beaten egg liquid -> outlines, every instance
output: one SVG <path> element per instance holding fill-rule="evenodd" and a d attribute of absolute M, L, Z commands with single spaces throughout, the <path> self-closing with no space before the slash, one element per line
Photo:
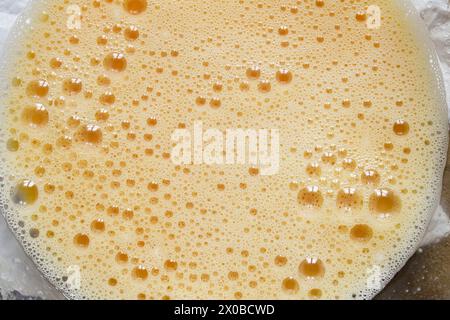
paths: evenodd
<path fill-rule="evenodd" d="M 44 274 L 70 298 L 159 299 L 338 299 L 372 297 L 413 252 L 436 205 L 446 147 L 447 121 L 425 49 L 395 0 L 350 1 L 308 0 L 300 1 L 118 0 L 35 1 L 28 25 L 22 18 L 8 48 L 1 126 L 3 203 L 8 221 Z M 262 176 L 257 168 L 246 166 L 174 165 L 169 157 L 173 146 L 171 135 L 176 128 L 191 128 L 196 120 L 211 128 L 268 128 L 280 130 L 280 171 L 272 176 Z M 375 4 L 382 10 L 381 28 L 368 29 L 366 8 Z M 76 266 L 80 272 L 80 288 L 69 286 L 67 271 Z"/>

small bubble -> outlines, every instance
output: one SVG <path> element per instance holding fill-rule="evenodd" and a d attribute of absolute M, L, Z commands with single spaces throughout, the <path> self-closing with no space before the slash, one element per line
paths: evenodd
<path fill-rule="evenodd" d="M 103 46 L 107 44 L 108 40 L 108 38 L 104 35 L 102 35 L 98 37 L 97 40 L 97 44 Z"/>
<path fill-rule="evenodd" d="M 400 136 L 407 135 L 410 129 L 409 125 L 406 121 L 402 120 L 398 120 L 394 123 L 393 128 L 393 132 L 394 130 L 395 134 Z"/>
<path fill-rule="evenodd" d="M 18 140 L 11 138 L 7 140 L 7 150 L 11 152 L 15 152 L 18 151 L 20 144 Z"/>
<path fill-rule="evenodd" d="M 219 92 L 222 91 L 223 88 L 223 84 L 219 82 L 217 82 L 213 85 L 213 89 L 215 92 Z"/>
<path fill-rule="evenodd" d="M 148 273 L 147 269 L 143 266 L 138 266 L 133 269 L 132 274 L 133 278 L 139 280 L 143 280 L 147 279 L 148 275 Z"/>
<path fill-rule="evenodd" d="M 321 192 L 317 186 L 310 186 L 303 188 L 298 194 L 297 198 L 299 203 L 304 206 L 320 208 L 322 206 L 323 202 L 323 197 Z"/>
<path fill-rule="evenodd" d="M 36 185 L 33 181 L 29 180 L 23 180 L 17 184 L 12 194 L 12 199 L 15 203 L 25 205 L 31 205 L 35 203 L 37 201 L 39 193 Z"/>
<path fill-rule="evenodd" d="M 69 78 L 71 79 L 66 79 L 63 84 L 63 89 L 66 93 L 71 94 L 77 94 L 81 92 L 82 88 L 82 83 L 81 79 L 77 78 Z"/>
<path fill-rule="evenodd" d="M 373 236 L 373 232 L 371 228 L 368 225 L 364 224 L 358 224 L 354 226 L 353 226 L 350 231 L 350 235 L 351 239 L 356 241 L 365 242 L 369 241 L 372 237 Z"/>
<path fill-rule="evenodd" d="M 313 176 L 319 177 L 321 174 L 321 169 L 320 165 L 316 162 L 313 162 L 315 163 L 308 164 L 306 168 L 306 171 L 308 175 Z"/>
<path fill-rule="evenodd" d="M 267 93 L 271 91 L 271 84 L 269 80 L 262 80 L 258 85 L 258 87 L 259 91 L 263 93 Z"/>
<path fill-rule="evenodd" d="M 148 118 L 147 121 L 146 120 L 148 126 L 152 127 L 156 126 L 158 122 L 156 118 L 152 117 L 153 118 Z"/>
<path fill-rule="evenodd" d="M 97 121 L 107 121 L 109 118 L 109 114 L 108 110 L 104 109 L 100 109 L 100 110 L 96 112 L 95 117 Z"/>
<path fill-rule="evenodd" d="M 107 212 L 109 216 L 113 217 L 118 215 L 120 211 L 119 207 L 115 206 L 110 206 L 109 208 L 108 206 Z"/>
<path fill-rule="evenodd" d="M 108 281 L 108 285 L 113 286 L 113 287 L 117 285 L 118 281 L 114 278 L 110 278 Z"/>
<path fill-rule="evenodd" d="M 365 11 L 361 11 L 356 13 L 355 17 L 357 21 L 362 22 L 366 21 L 367 17 L 367 16 Z"/>
<path fill-rule="evenodd" d="M 111 81 L 108 76 L 104 75 L 99 75 L 101 76 L 98 76 L 97 80 L 97 84 L 101 85 L 102 86 L 107 86 L 111 84 Z"/>
<path fill-rule="evenodd" d="M 221 104 L 221 102 L 220 98 L 219 98 L 215 97 L 217 98 L 212 98 L 210 102 L 210 106 L 214 109 L 220 108 Z"/>
<path fill-rule="evenodd" d="M 376 171 L 372 169 L 365 169 L 361 175 L 361 179 L 364 184 L 368 184 L 377 185 L 380 181 L 380 176 L 377 171 Z"/>
<path fill-rule="evenodd" d="M 89 124 L 91 125 L 87 125 L 83 126 L 79 132 L 79 136 L 81 140 L 82 141 L 86 143 L 93 144 L 97 144 L 101 143 L 102 139 L 102 132 L 99 126 L 93 125 Z"/>
<path fill-rule="evenodd" d="M 49 114 L 47 110 L 44 105 L 38 103 L 33 106 L 27 107 L 23 110 L 22 115 L 22 117 L 23 121 L 33 126 L 43 126 L 47 124 L 49 120 Z"/>
<path fill-rule="evenodd" d="M 87 248 L 89 245 L 90 241 L 89 237 L 85 234 L 84 234 L 78 233 L 80 234 L 75 235 L 74 240 L 74 244 L 79 247 L 82 248 Z"/>
<path fill-rule="evenodd" d="M 345 188 L 343 189 L 338 191 L 336 202 L 337 206 L 341 209 L 343 208 L 349 210 L 355 209 L 359 209 L 363 206 L 363 201 L 362 197 L 358 191 L 354 188 Z"/>
<path fill-rule="evenodd" d="M 228 274 L 228 279 L 232 280 L 233 281 L 237 280 L 239 277 L 239 273 L 235 271 L 230 271 Z"/>
<path fill-rule="evenodd" d="M 342 163 L 342 167 L 345 169 L 349 171 L 354 171 L 356 168 L 356 161 L 350 158 L 345 158 Z"/>
<path fill-rule="evenodd" d="M 345 108 L 349 108 L 351 105 L 351 101 L 347 99 L 346 99 L 342 101 L 342 106 Z"/>
<path fill-rule="evenodd" d="M 320 278 L 324 276 L 325 272 L 325 268 L 323 263 L 320 259 L 314 258 L 307 258 L 301 262 L 299 266 L 299 270 L 300 274 L 308 278 Z"/>
<path fill-rule="evenodd" d="M 259 79 L 261 75 L 261 71 L 259 67 L 257 66 L 251 66 L 253 67 L 248 68 L 246 72 L 247 77 L 250 79 L 254 80 Z"/>
<path fill-rule="evenodd" d="M 125 209 L 122 214 L 122 215 L 125 220 L 129 220 L 133 219 L 134 215 L 134 211 L 130 209 Z"/>
<path fill-rule="evenodd" d="M 29 230 L 29 233 L 30 237 L 34 239 L 39 237 L 39 233 L 40 233 L 38 229 L 34 228 L 33 228 Z"/>
<path fill-rule="evenodd" d="M 206 98 L 202 96 L 199 96 L 198 98 L 197 96 L 196 103 L 198 106 L 202 106 L 206 104 Z"/>
<path fill-rule="evenodd" d="M 51 68 L 55 69 L 59 69 L 62 66 L 63 62 L 60 58 L 53 58 L 50 60 L 50 64 Z"/>
<path fill-rule="evenodd" d="M 124 34 L 125 38 L 130 41 L 134 41 L 138 39 L 139 37 L 139 31 L 137 27 L 135 26 L 130 26 L 125 29 Z"/>
<path fill-rule="evenodd" d="M 291 72 L 289 70 L 285 69 L 281 69 L 276 73 L 276 77 L 279 82 L 283 84 L 287 84 L 291 82 L 293 78 L 293 76 Z"/>
<path fill-rule="evenodd" d="M 76 35 L 72 35 L 69 39 L 69 43 L 73 45 L 79 44 L 80 40 Z"/>
<path fill-rule="evenodd" d="M 322 156 L 321 158 L 324 163 L 331 165 L 335 165 L 337 160 L 337 158 L 335 154 L 331 152 L 325 152 Z"/>
<path fill-rule="evenodd" d="M 282 267 L 280 266 L 285 266 L 287 263 L 287 258 L 284 256 L 278 256 L 280 255 L 276 256 L 274 260 L 275 264 L 276 265 Z"/>
<path fill-rule="evenodd" d="M 399 211 L 401 206 L 400 200 L 396 194 L 392 190 L 386 189 L 376 189 L 371 195 L 369 200 L 369 204 L 370 210 L 377 214 L 381 214 L 385 215 L 395 213 Z"/>
<path fill-rule="evenodd" d="M 157 183 L 153 182 L 152 182 L 148 184 L 147 187 L 148 190 L 154 192 L 158 191 L 159 187 L 159 185 Z"/>
<path fill-rule="evenodd" d="M 103 232 L 105 229 L 105 223 L 103 219 L 97 219 L 93 221 L 92 220 L 91 226 L 91 230 L 97 232 Z"/>
<path fill-rule="evenodd" d="M 386 151 L 392 151 L 394 147 L 393 143 L 389 142 L 383 144 L 385 145 L 383 146 Z"/>
<path fill-rule="evenodd" d="M 123 5 L 124 9 L 129 13 L 133 15 L 137 15 L 143 13 L 147 8 L 147 0 L 124 0 Z"/>
<path fill-rule="evenodd" d="M 72 116 L 67 120 L 67 124 L 72 128 L 75 128 L 79 126 L 81 122 L 80 118 L 77 116 Z"/>
<path fill-rule="evenodd" d="M 321 8 L 325 5 L 325 1 L 323 0 L 316 0 L 316 6 L 320 8 Z"/>
<path fill-rule="evenodd" d="M 241 82 L 239 87 L 241 91 L 243 91 L 244 92 L 249 90 L 250 88 L 249 83 L 245 81 Z"/>
<path fill-rule="evenodd" d="M 308 293 L 309 297 L 312 299 L 320 299 L 322 296 L 322 290 L 315 288 L 313 289 L 311 289 Z"/>
<path fill-rule="evenodd" d="M 111 92 L 105 92 L 100 96 L 99 100 L 101 104 L 107 106 L 105 105 L 110 105 L 114 104 L 116 99 L 115 95 Z"/>
<path fill-rule="evenodd" d="M 45 80 L 36 80 L 30 82 L 27 87 L 27 93 L 29 96 L 42 98 L 46 96 L 48 96 L 47 95 L 49 91 L 49 85 L 47 81 Z"/>
<path fill-rule="evenodd" d="M 119 263 L 124 264 L 122 263 L 127 263 L 129 258 L 127 254 L 123 252 L 118 252 L 116 256 L 116 261 Z"/>
<path fill-rule="evenodd" d="M 259 175 L 260 170 L 259 169 L 259 168 L 254 167 L 250 167 L 248 171 L 251 176 L 255 176 Z"/>
<path fill-rule="evenodd" d="M 289 34 L 289 30 L 287 26 L 280 26 L 278 30 L 279 35 L 284 36 L 288 35 Z"/>
<path fill-rule="evenodd" d="M 282 282 L 282 290 L 288 294 L 296 294 L 299 290 L 299 286 L 298 281 L 291 277 L 287 277 L 289 278 L 285 278 Z"/>
<path fill-rule="evenodd" d="M 125 57 L 122 53 L 112 53 L 107 55 L 104 59 L 103 63 L 104 67 L 108 70 L 119 72 L 121 72 L 125 70 L 127 66 L 127 61 Z"/>

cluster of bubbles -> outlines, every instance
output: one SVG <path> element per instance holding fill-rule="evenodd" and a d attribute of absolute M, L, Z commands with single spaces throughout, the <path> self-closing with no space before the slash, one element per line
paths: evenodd
<path fill-rule="evenodd" d="M 45 274 L 70 297 L 152 299 L 191 298 L 365 298 L 374 293 L 366 288 L 366 269 L 378 262 L 389 277 L 404 260 L 406 251 L 416 244 L 432 206 L 427 183 L 436 179 L 442 164 L 445 129 L 440 122 L 427 67 L 418 61 L 414 36 L 394 18 L 398 13 L 391 1 L 379 1 L 385 17 L 383 31 L 371 31 L 365 28 L 367 1 L 274 1 L 269 3 L 242 0 L 218 4 L 213 1 L 81 0 L 82 30 L 70 30 L 65 27 L 65 0 L 46 0 L 33 12 L 32 32 L 26 29 L 17 45 L 19 54 L 10 56 L 11 86 L 6 98 L 2 134 L 6 145 L 12 208 L 9 220 Z M 190 127 L 197 120 L 216 128 L 279 128 L 281 133 L 281 169 L 275 176 L 262 176 L 259 167 L 176 166 L 170 160 L 172 130 Z M 65 267 L 80 265 L 84 283 L 80 290 L 71 290 L 64 282 Z M 382 252 L 387 260 L 376 261 Z"/>

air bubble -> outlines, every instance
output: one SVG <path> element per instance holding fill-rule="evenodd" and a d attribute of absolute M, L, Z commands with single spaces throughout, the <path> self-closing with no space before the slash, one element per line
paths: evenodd
<path fill-rule="evenodd" d="M 125 70 L 127 66 L 127 61 L 125 57 L 122 53 L 111 53 L 104 58 L 103 64 L 106 69 L 112 71 L 121 72 Z"/>
<path fill-rule="evenodd" d="M 336 202 L 338 208 L 343 208 L 349 210 L 357 210 L 362 208 L 363 203 L 363 199 L 361 195 L 355 188 L 348 187 L 338 191 Z"/>
<path fill-rule="evenodd" d="M 34 80 L 36 81 L 31 81 L 27 86 L 27 94 L 30 96 L 35 97 L 39 97 L 41 98 L 46 97 L 49 91 L 49 85 L 47 81 L 45 80 Z"/>
<path fill-rule="evenodd" d="M 146 280 L 148 277 L 148 273 L 147 269 L 143 266 L 138 266 L 133 269 L 132 274 L 133 278 L 139 280 Z"/>
<path fill-rule="evenodd" d="M 324 200 L 321 192 L 317 186 L 310 186 L 303 188 L 298 194 L 297 198 L 299 203 L 302 205 L 309 207 L 314 207 L 318 208 L 322 207 L 323 202 Z"/>
<path fill-rule="evenodd" d="M 77 94 L 81 92 L 82 88 L 82 83 L 81 79 L 77 78 L 71 78 L 64 81 L 63 86 L 64 91 L 69 94 Z"/>
<path fill-rule="evenodd" d="M 97 219 L 93 221 L 92 220 L 91 226 L 91 230 L 95 232 L 101 232 L 105 231 L 105 223 L 103 219 Z"/>
<path fill-rule="evenodd" d="M 258 87 L 259 91 L 263 93 L 267 93 L 270 92 L 272 87 L 270 81 L 268 80 L 263 80 L 259 82 Z"/>
<path fill-rule="evenodd" d="M 130 41 L 134 41 L 138 39 L 139 37 L 139 31 L 137 27 L 135 26 L 130 26 L 126 28 L 124 32 L 125 38 Z"/>
<path fill-rule="evenodd" d="M 246 72 L 247 77 L 250 79 L 255 80 L 260 78 L 261 74 L 261 69 L 257 66 L 253 66 L 249 68 L 248 68 Z"/>
<path fill-rule="evenodd" d="M 400 200 L 396 194 L 392 190 L 388 189 L 377 189 L 371 194 L 369 202 L 369 206 L 371 211 L 377 214 L 381 214 L 386 215 L 398 212 L 401 206 Z"/>
<path fill-rule="evenodd" d="M 287 277 L 289 278 L 285 278 L 282 282 L 282 288 L 285 293 L 290 294 L 296 294 L 299 290 L 299 286 L 298 281 L 291 277 Z"/>
<path fill-rule="evenodd" d="M 48 123 L 49 119 L 49 114 L 45 106 L 39 103 L 32 106 L 27 107 L 23 110 L 22 114 L 22 118 L 24 122 L 32 126 L 34 126 L 39 127 L 44 126 Z"/>
<path fill-rule="evenodd" d="M 82 248 L 86 248 L 89 246 L 90 240 L 88 235 L 79 233 L 80 234 L 75 235 L 73 240 L 75 245 L 78 247 Z"/>
<path fill-rule="evenodd" d="M 320 259 L 314 258 L 307 258 L 300 263 L 299 267 L 299 271 L 300 275 L 305 276 L 303 277 L 314 279 L 323 277 L 325 273 L 325 269 L 324 264 Z"/>
<path fill-rule="evenodd" d="M 123 5 L 124 9 L 129 13 L 133 15 L 137 15 L 143 13 L 147 8 L 147 0 L 124 0 Z"/>
<path fill-rule="evenodd" d="M 90 124 L 91 125 L 86 125 L 81 128 L 79 132 L 79 136 L 82 142 L 84 142 L 90 144 L 98 144 L 102 142 L 102 137 L 103 137 L 101 129 L 98 126 Z"/>
<path fill-rule="evenodd" d="M 402 120 L 397 120 L 394 125 L 393 128 L 393 132 L 394 130 L 395 134 L 400 136 L 407 135 L 409 132 L 409 125 L 406 121 Z"/>
<path fill-rule="evenodd" d="M 291 72 L 289 70 L 285 69 L 281 69 L 277 72 L 276 77 L 278 81 L 279 82 L 283 84 L 287 84 L 291 82 L 293 78 L 293 76 Z"/>
<path fill-rule="evenodd" d="M 20 182 L 19 182 L 14 189 L 12 196 L 12 199 L 15 203 L 23 205 L 33 205 L 38 199 L 39 194 L 38 189 L 38 188 L 34 182 L 30 180 L 24 180 Z"/>
<path fill-rule="evenodd" d="M 380 181 L 380 176 L 378 172 L 372 169 L 365 169 L 361 175 L 361 179 L 364 184 L 367 184 L 378 185 Z"/>
<path fill-rule="evenodd" d="M 350 231 L 350 235 L 351 239 L 356 241 L 365 242 L 369 241 L 372 237 L 373 236 L 373 232 L 371 227 L 365 224 L 358 224 L 354 226 L 353 226 Z"/>

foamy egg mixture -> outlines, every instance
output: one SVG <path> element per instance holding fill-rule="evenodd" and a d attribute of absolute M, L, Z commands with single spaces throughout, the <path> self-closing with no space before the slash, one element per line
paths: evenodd
<path fill-rule="evenodd" d="M 308 0 L 251 1 L 247 0 L 50 0 L 35 1 L 27 17 L 22 19 L 12 37 L 5 64 L 1 116 L 2 169 L 1 174 L 3 210 L 14 232 L 45 275 L 70 298 L 158 299 L 328 299 L 369 298 L 378 292 L 415 250 L 438 200 L 447 145 L 447 119 L 427 51 L 395 0 L 350 1 Z M 171 158 L 174 129 L 191 129 L 197 120 L 208 128 L 278 129 L 280 134 L 280 168 L 276 174 L 263 176 L 258 168 L 247 165 L 174 164 Z M 377 5 L 381 13 L 381 27 L 368 29 L 368 5 Z"/>

